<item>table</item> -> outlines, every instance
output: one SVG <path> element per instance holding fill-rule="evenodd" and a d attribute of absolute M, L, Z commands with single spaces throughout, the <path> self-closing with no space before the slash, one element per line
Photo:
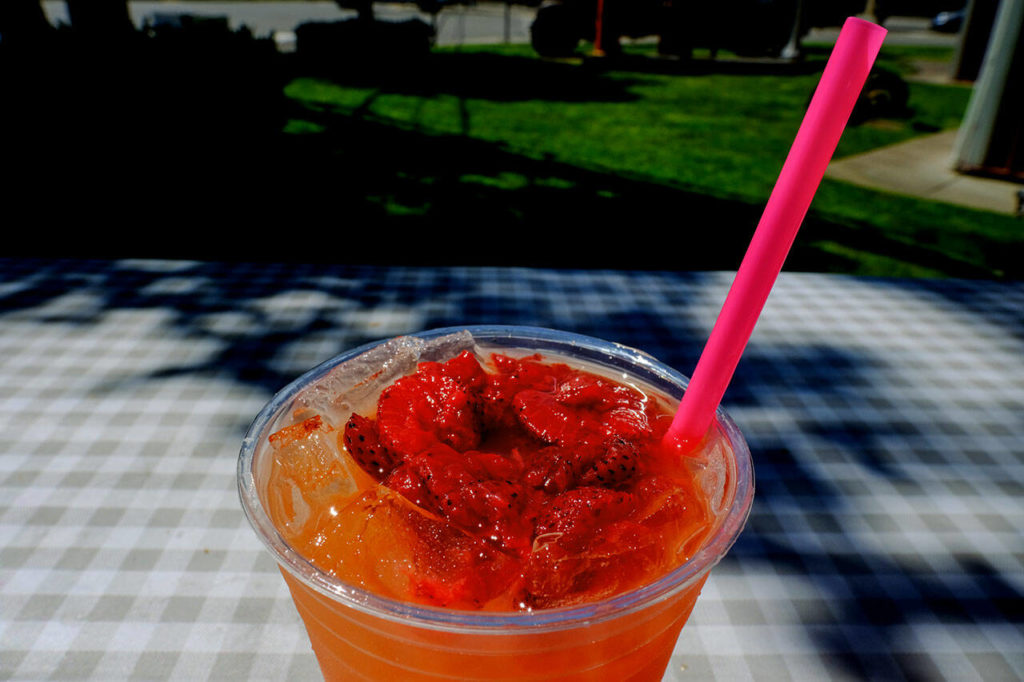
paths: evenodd
<path fill-rule="evenodd" d="M 433 327 L 477 323 L 531 324 L 565 329 L 632 344 L 689 374 L 731 281 L 731 274 L 472 268 L 373 268 L 145 260 L 0 260 L 0 680 L 290 680 L 317 679 L 318 671 L 284 583 L 240 512 L 234 478 L 238 446 L 249 421 L 271 394 L 305 369 L 344 349 L 373 339 Z M 776 286 L 724 403 L 749 439 L 756 465 L 757 497 L 747 530 L 711 578 L 678 644 L 665 680 L 1004 680 L 1024 677 L 1024 282 L 874 279 L 784 272 Z"/>

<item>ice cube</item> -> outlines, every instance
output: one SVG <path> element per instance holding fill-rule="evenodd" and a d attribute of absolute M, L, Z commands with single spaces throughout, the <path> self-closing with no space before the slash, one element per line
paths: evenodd
<path fill-rule="evenodd" d="M 368 486 L 367 476 L 338 445 L 337 432 L 319 416 L 315 416 L 271 434 L 269 439 L 273 450 L 272 470 L 269 480 L 274 482 L 267 489 L 267 504 L 273 517 L 279 521 L 286 539 L 293 539 L 305 533 L 309 533 L 316 524 L 325 500 L 337 501 L 353 497 L 360 489 Z"/>
<path fill-rule="evenodd" d="M 342 580 L 390 597 L 426 604 L 456 608 L 486 608 L 498 601 L 509 601 L 519 572 L 516 560 L 414 505 L 398 494 L 381 485 L 369 490 L 340 510 L 320 531 L 308 553 L 313 563 Z"/>
<path fill-rule="evenodd" d="M 684 458 L 694 470 L 697 481 L 708 501 L 710 513 L 717 517 L 724 516 L 728 502 L 732 497 L 732 491 L 735 487 L 735 460 L 728 442 L 722 433 L 716 429 L 709 441 L 701 457 Z"/>
<path fill-rule="evenodd" d="M 708 528 L 711 521 L 708 510 L 688 479 L 678 479 L 665 476 L 647 476 L 638 483 L 636 494 L 641 503 L 633 519 L 659 538 L 658 542 L 666 551 L 666 560 L 675 564 L 680 564 L 694 555 L 708 534 Z"/>
<path fill-rule="evenodd" d="M 375 411 L 377 398 L 382 389 L 400 377 L 412 373 L 419 362 L 431 360 L 444 360 L 474 346 L 472 335 L 466 330 L 427 341 L 411 336 L 402 336 L 391 339 L 335 367 L 326 375 L 305 389 L 297 398 L 296 409 L 323 415 L 330 424 L 339 425 L 353 412 L 370 415 Z"/>

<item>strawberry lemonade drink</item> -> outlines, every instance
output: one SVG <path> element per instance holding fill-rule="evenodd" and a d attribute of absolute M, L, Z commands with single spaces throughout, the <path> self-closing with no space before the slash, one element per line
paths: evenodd
<path fill-rule="evenodd" d="M 278 560 L 325 677 L 333 680 L 659 680 L 711 567 L 724 555 L 743 527 L 753 498 L 753 478 L 749 452 L 738 430 L 722 411 L 699 449 L 683 454 L 662 442 L 687 380 L 643 353 L 615 344 L 563 332 L 523 327 L 473 327 L 438 330 L 356 349 L 328 361 L 283 389 L 256 418 L 243 444 L 238 470 L 242 504 L 258 535 Z"/>

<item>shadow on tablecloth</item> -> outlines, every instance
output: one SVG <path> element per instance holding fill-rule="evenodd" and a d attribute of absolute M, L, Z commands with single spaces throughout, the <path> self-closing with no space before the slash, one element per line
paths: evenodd
<path fill-rule="evenodd" d="M 757 639 L 757 627 L 773 633 L 772 653 L 749 658 L 797 668 L 810 655 L 831 674 L 856 679 L 939 679 L 963 670 L 986 679 L 1011 679 L 1022 673 L 1019 629 L 1024 621 L 1020 503 L 1024 487 L 1024 287 L 1009 282 L 872 280 L 814 275 L 783 275 L 725 399 L 726 405 L 749 439 L 756 463 L 757 499 L 748 528 L 716 573 L 727 623 Z M 0 316 L 85 330 L 112 316 L 141 312 L 165 334 L 210 351 L 167 362 L 145 375 L 114 375 L 97 391 L 115 393 L 126 383 L 158 382 L 179 376 L 208 376 L 273 393 L 304 370 L 347 348 L 387 336 L 435 327 L 490 323 L 546 326 L 606 338 L 639 348 L 689 374 L 731 279 L 727 274 L 455 268 L 451 269 L 355 267 L 143 261 L 7 261 L 0 277 Z M 704 642 L 704 651 L 689 658 L 687 665 L 714 667 L 715 645 Z M 724 592 L 733 583 L 746 585 L 754 606 Z"/>

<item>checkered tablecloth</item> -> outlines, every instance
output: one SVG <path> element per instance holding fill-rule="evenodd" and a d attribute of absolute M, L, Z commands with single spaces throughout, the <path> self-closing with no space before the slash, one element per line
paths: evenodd
<path fill-rule="evenodd" d="M 272 393 L 305 369 L 357 343 L 432 327 L 480 323 L 535 324 L 616 340 L 647 351 L 689 374 L 732 279 L 728 273 L 584 272 L 514 269 L 373 268 L 151 261 L 5 261 L 0 267 L 0 680 L 298 680 L 318 678 L 318 670 L 282 579 L 240 512 L 234 478 L 237 451 L 246 425 Z M 747 531 L 711 578 L 679 643 L 665 680 L 1016 680 L 1024 672 L 1024 283 L 909 281 L 783 273 L 724 401 L 751 444 L 759 487 Z"/>

